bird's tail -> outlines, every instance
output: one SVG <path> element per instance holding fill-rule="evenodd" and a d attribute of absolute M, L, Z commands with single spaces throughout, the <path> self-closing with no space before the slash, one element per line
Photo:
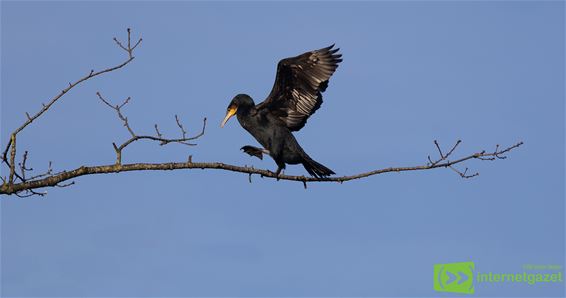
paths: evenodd
<path fill-rule="evenodd" d="M 311 175 L 317 178 L 324 178 L 329 176 L 335 174 L 332 170 L 319 163 L 315 161 L 306 154 L 304 154 L 303 161 L 303 165 L 307 172 Z"/>

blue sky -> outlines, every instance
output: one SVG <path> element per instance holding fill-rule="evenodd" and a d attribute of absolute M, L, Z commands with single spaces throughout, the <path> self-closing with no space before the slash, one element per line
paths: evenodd
<path fill-rule="evenodd" d="M 132 101 L 124 110 L 135 130 L 151 133 L 156 122 L 166 135 L 178 134 L 173 115 L 177 113 L 190 132 L 198 132 L 203 117 L 208 117 L 210 125 L 196 147 L 139 143 L 124 151 L 124 162 L 185 161 L 189 154 L 196 161 L 215 161 L 275 169 L 272 159 L 256 160 L 242 154 L 239 147 L 256 142 L 233 120 L 223 130 L 218 127 L 231 97 L 243 91 L 259 102 L 271 91 L 277 60 L 336 43 L 345 58 L 330 82 L 323 106 L 295 136 L 312 157 L 342 175 L 384 167 L 419 165 L 436 152 L 433 139 L 448 147 L 462 138 L 459 155 L 524 141 L 526 145 L 512 152 L 507 160 L 465 164 L 480 176 L 464 180 L 450 170 L 387 174 L 343 184 L 310 184 L 306 191 L 300 183 L 254 178 L 250 185 L 247 175 L 218 171 L 146 172 L 80 177 L 71 188 L 49 189 L 46 198 L 1 197 L 2 296 L 437 296 L 432 283 L 433 263 L 474 261 L 479 272 L 522 272 L 523 264 L 564 264 L 564 3 L 559 1 L 373 2 L 4 2 L 1 6 L 1 129 L 3 146 L 10 131 L 68 83 L 90 71 L 122 62 L 125 54 L 114 45 L 112 37 L 124 38 L 127 26 L 144 38 L 133 63 L 124 69 L 93 80 L 67 94 L 51 111 L 23 132 L 18 141 L 19 149 L 30 151 L 29 162 L 35 169 L 43 169 L 51 159 L 56 170 L 114 162 L 112 145 L 129 137 L 112 111 L 97 101 L 96 90 L 115 102 L 131 95 Z M 529 286 L 525 284 L 476 284 L 476 296 L 564 296 L 564 283 Z M 303 174 L 304 168 L 291 165 L 286 173 Z"/>

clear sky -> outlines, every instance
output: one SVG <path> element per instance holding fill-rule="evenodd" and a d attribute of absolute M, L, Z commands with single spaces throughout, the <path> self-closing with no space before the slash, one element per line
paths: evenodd
<path fill-rule="evenodd" d="M 433 139 L 447 147 L 462 138 L 458 156 L 524 141 L 505 161 L 471 161 L 465 165 L 480 176 L 464 180 L 448 169 L 383 175 L 343 184 L 310 184 L 306 191 L 301 184 L 253 177 L 251 185 L 246 174 L 208 170 L 128 173 L 81 177 L 71 188 L 49 189 L 45 198 L 1 197 L 2 296 L 437 296 L 433 289 L 433 264 L 474 261 L 478 272 L 522 272 L 524 264 L 564 264 L 564 2 L 560 1 L 285 2 L 1 2 L 1 142 L 4 147 L 9 132 L 25 121 L 25 112 L 34 112 L 68 83 L 95 69 L 117 64 L 126 57 L 114 44 L 111 37 L 124 38 L 127 26 L 144 39 L 132 64 L 121 70 L 90 81 L 69 93 L 48 113 L 25 130 L 18 141 L 20 151 L 29 149 L 29 164 L 41 171 L 51 159 L 56 170 L 70 169 L 83 165 L 110 164 L 115 160 L 111 144 L 129 137 L 114 113 L 99 102 L 94 92 L 99 91 L 115 103 L 131 95 L 132 101 L 124 110 L 135 130 L 152 134 L 154 122 L 170 137 L 178 134 L 173 115 L 177 113 L 190 132 L 199 131 L 203 117 L 208 117 L 210 125 L 196 147 L 139 143 L 125 150 L 124 162 L 185 161 L 190 154 L 195 161 L 218 161 L 275 170 L 272 159 L 256 160 L 239 151 L 240 146 L 257 143 L 232 119 L 224 129 L 218 128 L 230 99 L 237 93 L 247 93 L 260 103 L 272 87 L 278 60 L 335 43 L 342 49 L 343 61 L 331 81 L 322 107 L 296 136 L 310 156 L 342 175 L 384 167 L 420 165 L 436 154 Z M 564 284 L 506 284 L 476 284 L 476 296 L 564 296 Z M 290 165 L 286 173 L 305 174 L 304 168 Z"/>

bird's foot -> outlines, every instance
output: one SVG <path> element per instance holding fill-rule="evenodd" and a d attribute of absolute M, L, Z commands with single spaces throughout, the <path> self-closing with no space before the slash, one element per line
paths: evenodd
<path fill-rule="evenodd" d="M 260 159 L 263 159 L 263 153 L 268 154 L 270 153 L 265 149 L 255 147 L 247 145 L 241 148 L 243 151 L 251 156 L 254 156 Z"/>
<path fill-rule="evenodd" d="M 283 168 L 279 167 L 274 174 L 275 174 L 277 182 L 278 181 L 280 180 L 280 174 L 282 174 L 282 172 Z"/>

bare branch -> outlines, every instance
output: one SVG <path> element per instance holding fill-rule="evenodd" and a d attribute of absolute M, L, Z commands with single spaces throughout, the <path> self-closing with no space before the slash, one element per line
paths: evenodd
<path fill-rule="evenodd" d="M 438 140 L 434 140 L 434 144 L 435 144 L 441 158 L 440 160 L 444 160 L 445 158 L 445 156 L 444 156 L 440 147 L 437 141 Z"/>
<path fill-rule="evenodd" d="M 78 85 L 90 79 L 106 73 L 112 72 L 125 66 L 131 62 L 134 58 L 133 51 L 141 42 L 141 37 L 133 47 L 130 47 L 131 31 L 128 27 L 127 33 L 128 37 L 128 48 L 124 49 L 128 52 L 128 59 L 118 65 L 98 71 L 91 70 L 88 74 L 79 79 L 73 83 L 69 82 L 67 87 L 61 90 L 62 91 L 50 99 L 47 104 L 42 103 L 42 108 L 32 116 L 26 112 L 26 121 L 11 133 L 10 138 L 2 155 L 2 161 L 8 166 L 10 171 L 8 183 L 13 184 L 15 176 L 23 181 L 23 177 L 19 177 L 15 170 L 16 142 L 17 134 L 20 132 L 51 108 L 55 103 L 72 89 Z M 9 161 L 7 155 L 10 151 L 10 158 Z"/>
<path fill-rule="evenodd" d="M 130 58 L 133 58 L 133 50 L 141 43 L 142 39 L 141 37 L 132 48 L 131 43 L 131 29 L 129 28 L 127 28 L 127 46 L 124 46 L 115 36 L 113 39 L 120 48 L 127 52 Z"/>
<path fill-rule="evenodd" d="M 186 136 L 187 133 L 183 126 L 180 122 L 178 116 L 179 115 L 175 115 L 175 118 L 177 125 L 180 129 L 182 133 L 182 137 L 183 139 L 187 137 Z"/>
<path fill-rule="evenodd" d="M 26 194 L 15 193 L 16 196 L 20 198 L 25 198 L 30 197 L 36 195 L 36 193 L 31 191 L 30 192 L 26 192 Z M 39 193 L 38 193 L 38 195 L 44 195 Z"/>
<path fill-rule="evenodd" d="M 63 188 L 68 187 L 75 184 L 75 183 L 73 180 L 72 182 L 64 184 L 60 184 L 54 185 L 57 187 Z"/>
<path fill-rule="evenodd" d="M 121 164 L 122 156 L 122 152 L 126 147 L 135 142 L 141 140 L 150 140 L 159 142 L 161 146 L 172 143 L 177 143 L 190 146 L 195 146 L 196 144 L 188 142 L 197 139 L 204 135 L 206 126 L 206 118 L 203 119 L 203 127 L 201 133 L 198 134 L 192 137 L 187 137 L 187 132 L 181 123 L 177 115 L 175 115 L 175 120 L 177 125 L 181 131 L 182 135 L 181 138 L 172 139 L 163 137 L 162 133 L 159 130 L 156 123 L 154 126 L 157 136 L 145 135 L 137 135 L 131 127 L 126 116 L 122 112 L 122 108 L 132 99 L 129 97 L 120 104 L 113 105 L 102 96 L 100 92 L 95 93 L 101 101 L 107 106 L 115 111 L 119 119 L 123 122 L 123 126 L 127 129 L 131 136 L 127 141 L 118 146 L 114 142 L 113 145 L 116 155 L 116 164 Z"/>
<path fill-rule="evenodd" d="M 126 98 L 123 102 L 123 103 L 119 105 L 113 106 L 106 100 L 104 99 L 100 93 L 101 92 L 96 92 L 96 94 L 101 101 L 109 107 L 116 111 L 119 118 L 125 124 L 123 124 L 131 135 L 132 137 L 136 137 L 136 135 L 130 126 L 127 117 L 126 117 L 122 114 L 121 109 L 124 106 L 130 101 L 131 97 Z"/>
<path fill-rule="evenodd" d="M 25 151 L 22 157 L 22 162 L 19 163 L 20 170 L 21 174 L 21 176 L 25 182 L 25 179 L 26 171 L 30 171 L 34 170 L 31 168 L 27 168 L 26 165 L 28 153 L 28 151 Z"/>
<path fill-rule="evenodd" d="M 446 157 L 449 157 L 454 151 L 461 142 L 461 140 L 458 140 L 452 148 L 447 154 Z"/>
<path fill-rule="evenodd" d="M 50 160 L 48 164 L 48 168 L 45 173 L 38 174 L 34 176 L 27 178 L 27 180 L 33 180 L 44 177 L 48 176 L 53 174 L 52 166 L 52 162 Z"/>
<path fill-rule="evenodd" d="M 443 164 L 449 164 L 444 167 L 448 167 L 459 175 L 463 178 L 470 178 L 480 175 L 477 172 L 471 175 L 467 175 L 468 168 L 463 172 L 452 166 L 457 163 L 458 163 L 459 159 L 455 162 L 451 163 L 448 161 L 448 157 L 452 155 L 452 154 L 461 142 L 459 139 L 452 148 L 448 152 L 446 155 L 444 155 L 437 141 L 435 139 L 434 143 L 439 153 L 440 157 L 437 161 L 433 161 L 429 155 L 427 165 L 432 166 L 442 165 L 441 162 L 447 161 Z M 495 160 L 496 158 L 505 160 L 506 156 L 501 156 L 501 155 L 523 144 L 523 142 L 521 142 L 509 147 L 504 150 L 499 151 L 499 145 L 497 145 L 495 151 L 491 153 L 488 153 L 484 150 L 473 155 L 472 157 L 480 160 L 491 161 Z"/>
<path fill-rule="evenodd" d="M 156 124 L 154 125 L 156 133 L 156 134 L 158 138 L 162 138 L 162 134 L 160 132 L 158 128 L 158 125 Z"/>
<path fill-rule="evenodd" d="M 15 168 L 16 145 L 16 133 L 12 133 L 11 136 L 9 144 L 11 144 L 10 157 L 10 162 L 8 163 L 10 170 L 9 179 L 9 183 L 13 183 L 14 182 Z M 7 147 L 5 152 L 7 152 L 7 151 L 9 147 Z M 5 157 L 3 161 L 6 161 Z"/>
<path fill-rule="evenodd" d="M 479 173 L 477 172 L 471 175 L 467 175 L 468 168 L 466 167 L 464 171 L 464 172 L 459 171 L 459 170 L 452 166 L 449 166 L 449 168 L 456 172 L 458 174 L 463 178 L 471 178 L 479 175 Z"/>
<path fill-rule="evenodd" d="M 353 175 L 336 177 L 319 178 L 302 176 L 284 175 L 277 176 L 274 172 L 267 170 L 256 169 L 252 167 L 245 167 L 215 162 L 193 162 L 191 157 L 187 162 L 157 163 L 136 163 L 123 165 L 119 164 L 96 166 L 82 166 L 76 169 L 69 171 L 65 171 L 52 176 L 37 180 L 24 182 L 16 184 L 5 184 L 0 187 L 0 194 L 15 194 L 25 190 L 30 190 L 47 187 L 54 186 L 68 180 L 85 175 L 116 173 L 134 171 L 152 171 L 159 170 L 164 171 L 184 169 L 212 169 L 229 171 L 243 173 L 250 175 L 255 174 L 262 177 L 271 178 L 279 180 L 296 181 L 301 182 L 304 186 L 308 182 L 337 182 L 341 183 L 384 173 L 428 170 L 439 168 L 450 168 L 455 165 L 471 159 L 478 159 L 481 157 L 487 157 L 504 154 L 524 144 L 520 142 L 503 150 L 490 153 L 480 152 L 468 155 L 452 161 L 444 161 L 439 163 L 408 167 L 390 167 Z M 477 175 L 466 175 L 467 170 L 460 175 L 467 178 Z"/>
<path fill-rule="evenodd" d="M 301 182 L 306 190 L 308 182 L 336 182 L 340 183 L 385 173 L 424 170 L 439 168 L 449 168 L 463 178 L 471 178 L 476 176 L 480 173 L 468 174 L 468 167 L 463 171 L 458 170 L 457 166 L 471 159 L 487 160 L 491 161 L 506 158 L 505 154 L 523 144 L 523 141 L 501 150 L 498 144 L 493 152 L 487 154 L 485 150 L 453 160 L 449 160 L 461 142 L 459 139 L 445 154 L 438 142 L 433 141 L 440 157 L 435 160 L 428 156 L 428 164 L 408 167 L 390 167 L 347 176 L 320 178 L 288 175 L 282 173 L 278 175 L 272 171 L 259 169 L 252 167 L 231 165 L 218 162 L 194 162 L 191 154 L 186 162 L 152 163 L 140 163 L 122 164 L 122 152 L 126 147 L 139 140 L 148 140 L 155 141 L 162 145 L 173 143 L 195 146 L 196 144 L 191 142 L 203 136 L 208 119 L 204 118 L 201 132 L 193 136 L 189 136 L 179 117 L 175 115 L 175 122 L 181 133 L 180 138 L 166 138 L 155 123 L 155 135 L 137 135 L 122 110 L 131 100 L 130 96 L 119 104 L 114 105 L 98 92 L 96 94 L 103 104 L 114 110 L 117 116 L 129 133 L 130 137 L 119 145 L 112 143 L 116 156 L 115 164 L 90 166 L 81 166 L 76 169 L 54 173 L 50 161 L 46 172 L 32 175 L 33 168 L 27 166 L 28 156 L 28 151 L 25 151 L 19 164 L 19 174 L 16 170 L 17 136 L 20 132 L 50 109 L 56 102 L 73 88 L 82 83 L 94 77 L 122 68 L 134 59 L 133 52 L 141 42 L 141 38 L 132 45 L 131 31 L 128 27 L 126 43 L 114 38 L 116 45 L 126 52 L 128 58 L 118 65 L 98 71 L 92 70 L 86 75 L 74 82 L 69 82 L 68 85 L 46 103 L 42 103 L 42 108 L 34 114 L 25 113 L 26 121 L 11 133 L 7 144 L 1 156 L 2 162 L 8 166 L 9 170 L 8 178 L 1 176 L 0 194 L 13 195 L 20 197 L 45 196 L 48 192 L 38 190 L 48 187 L 68 187 L 76 183 L 72 179 L 85 175 L 116 173 L 132 171 L 196 169 L 214 169 L 247 174 L 251 184 L 253 175 L 280 180 L 294 181 Z"/>
<path fill-rule="evenodd" d="M 447 160 L 448 157 L 454 152 L 457 147 L 461 142 L 461 140 L 458 140 L 455 144 L 448 152 L 446 155 L 444 155 L 437 140 L 434 140 L 434 143 L 439 153 L 440 158 L 437 160 L 436 161 L 432 161 L 430 155 L 428 157 L 429 164 L 434 165 L 439 163 L 439 162 Z"/>

